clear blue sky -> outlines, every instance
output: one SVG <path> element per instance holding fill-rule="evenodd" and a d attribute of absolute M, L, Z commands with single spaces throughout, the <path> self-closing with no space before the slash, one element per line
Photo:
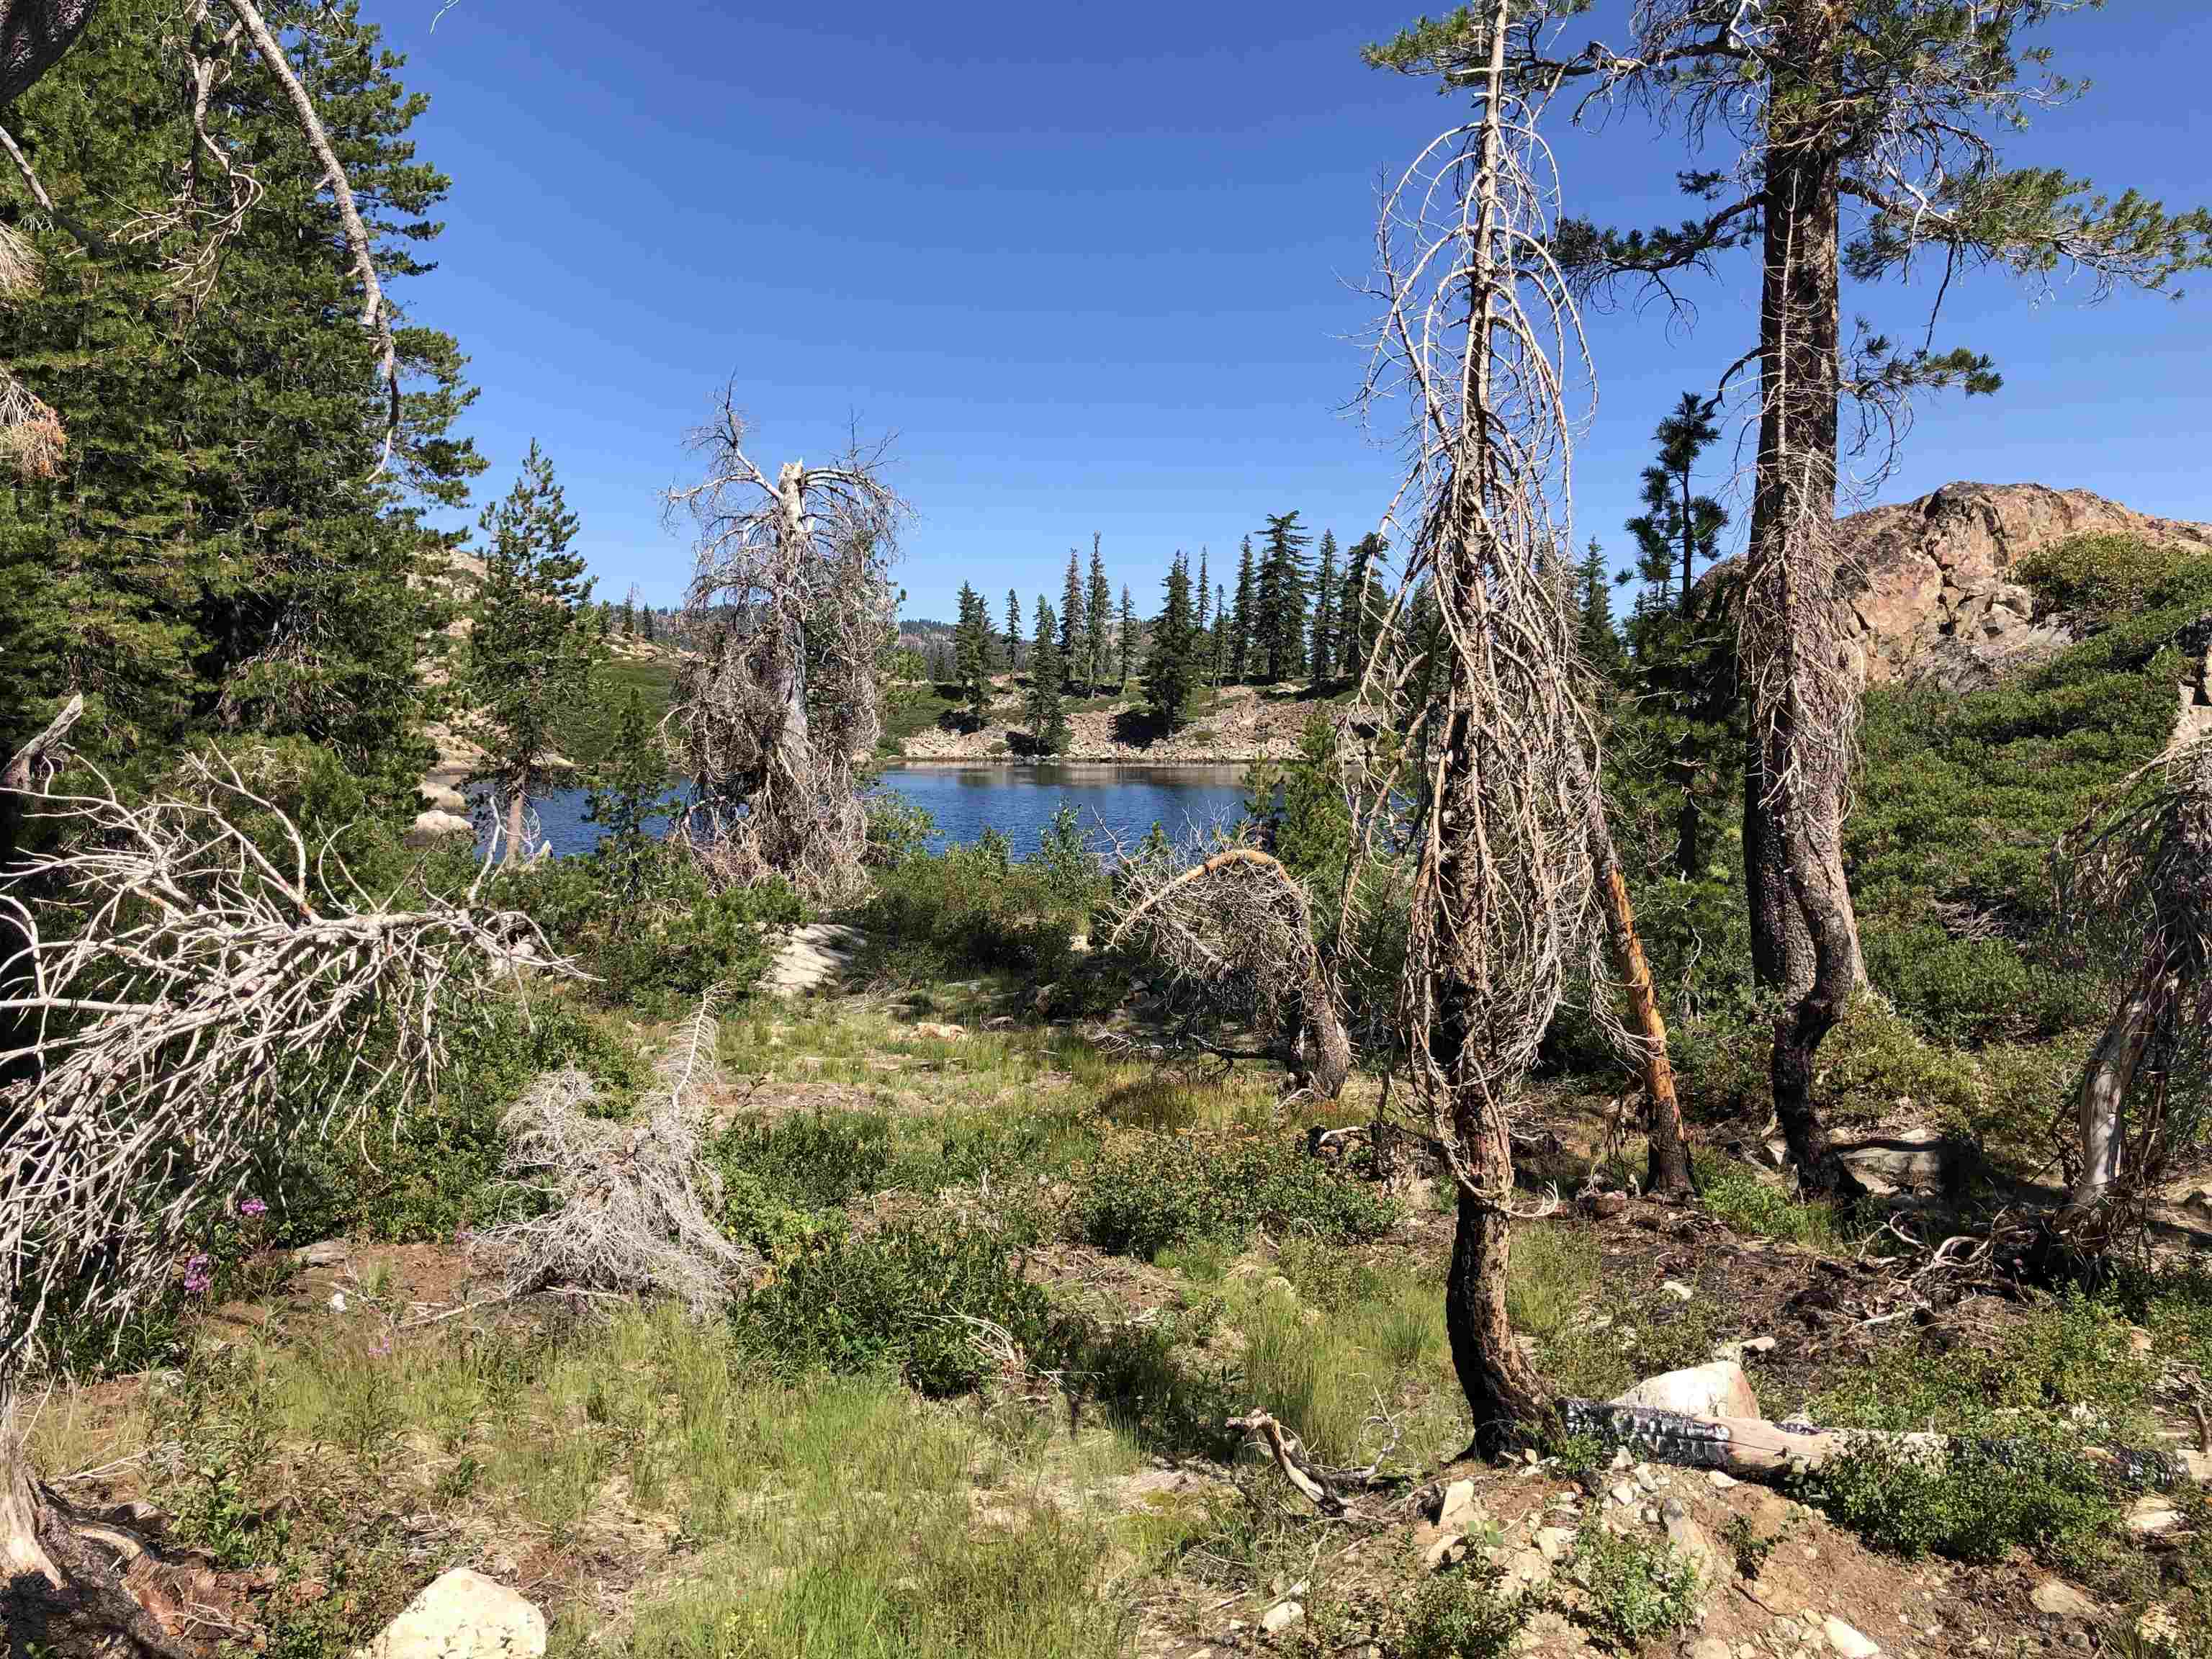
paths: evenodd
<path fill-rule="evenodd" d="M 958 585 L 1056 593 L 1067 550 L 1101 531 L 1110 573 L 1150 611 L 1172 550 L 1210 544 L 1217 573 L 1266 514 L 1294 507 L 1346 544 L 1375 526 L 1395 463 L 1341 412 L 1359 379 L 1375 183 L 1464 106 L 1358 62 L 1362 40 L 1388 33 L 1419 6 L 1182 4 L 722 6 L 687 0 L 458 0 L 431 31 L 442 0 L 368 0 L 432 108 L 415 130 L 422 155 L 453 176 L 438 272 L 404 286 L 415 315 L 458 335 L 483 392 L 469 426 L 492 465 L 478 495 L 502 492 L 532 435 L 556 459 L 603 592 L 674 602 L 689 567 L 686 541 L 661 529 L 656 495 L 690 470 L 680 440 L 733 375 L 764 463 L 830 453 L 851 420 L 897 433 L 896 484 L 918 508 L 901 569 L 909 616 L 949 617 Z M 1881 499 L 1897 500 L 1956 477 L 2085 486 L 2151 513 L 2212 520 L 2212 276 L 2181 303 L 2126 294 L 2091 309 L 2067 290 L 2045 302 L 1997 276 L 1955 283 L 1936 341 L 1991 350 L 2007 379 L 1997 398 L 1929 404 Z M 2051 30 L 2062 71 L 2094 81 L 2086 100 L 2046 115 L 2011 154 L 2190 205 L 2211 197 L 2212 102 L 2201 94 L 2212 11 L 2191 0 L 2119 0 Z M 1705 386 L 1749 343 L 1757 273 L 1743 257 L 1694 289 L 1701 316 L 1686 335 L 1655 312 L 1592 319 L 1601 398 L 1576 476 L 1577 534 L 1599 536 L 1619 566 L 1651 426 L 1683 389 Z M 1602 134 L 1561 136 L 1563 177 L 1572 210 L 1626 224 L 1680 218 L 1680 144 L 1629 112 Z M 1924 295 L 1890 292 L 1846 304 L 1917 337 Z"/>

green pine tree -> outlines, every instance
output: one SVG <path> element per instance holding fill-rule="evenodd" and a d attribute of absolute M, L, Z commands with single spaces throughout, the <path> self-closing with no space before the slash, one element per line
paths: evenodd
<path fill-rule="evenodd" d="M 1063 703 L 1064 668 L 1060 641 L 1060 625 L 1045 598 L 1040 593 L 1036 602 L 1034 643 L 1032 647 L 1030 685 L 1025 706 L 1034 750 L 1043 755 L 1059 754 L 1067 747 L 1068 732 Z"/>
<path fill-rule="evenodd" d="M 1010 674 L 1018 670 L 1019 647 L 1022 632 L 1022 612 L 1017 592 L 1010 587 L 1006 595 L 1005 636 L 1006 647 L 1005 667 Z"/>
<path fill-rule="evenodd" d="M 1304 673 L 1308 586 L 1304 552 L 1311 539 L 1299 526 L 1299 513 L 1270 515 L 1261 533 L 1265 544 L 1259 565 L 1254 624 L 1255 642 L 1260 649 L 1260 677 L 1266 684 L 1279 684 Z"/>
<path fill-rule="evenodd" d="M 1696 570 L 1716 558 L 1718 538 L 1729 516 L 1718 500 L 1696 491 L 1695 472 L 1702 454 L 1720 435 L 1715 419 L 1719 399 L 1685 392 L 1676 407 L 1656 428 L 1657 459 L 1642 473 L 1642 496 L 1645 511 L 1626 524 L 1639 547 L 1638 575 L 1654 590 L 1663 605 L 1670 597 L 1678 613 L 1687 614 Z"/>
<path fill-rule="evenodd" d="M 1140 627 L 1129 587 L 1125 582 L 1121 590 L 1118 642 L 1121 690 L 1125 696 L 1134 669 L 1135 657 L 1139 640 Z"/>
<path fill-rule="evenodd" d="M 984 599 L 972 586 L 963 581 L 957 597 L 957 618 L 954 636 L 954 673 L 957 696 L 970 730 L 979 730 L 988 722 L 990 689 L 988 671 L 989 624 Z"/>
<path fill-rule="evenodd" d="M 1239 571 L 1235 599 L 1229 656 L 1230 678 L 1240 684 L 1246 679 L 1252 665 L 1253 633 L 1256 599 L 1254 562 L 1250 539 L 1248 535 L 1241 544 Z"/>
<path fill-rule="evenodd" d="M 1072 686 L 1081 670 L 1085 632 L 1085 587 L 1077 550 L 1070 549 L 1064 580 L 1062 606 L 1059 619 L 1058 646 L 1063 678 Z"/>
<path fill-rule="evenodd" d="M 475 781 L 495 784 L 507 805 L 508 861 L 520 857 L 522 815 L 528 790 L 541 782 L 556 752 L 556 738 L 589 696 L 592 672 L 605 649 L 586 622 L 592 585 L 581 557 L 571 550 L 579 522 L 568 510 L 550 462 L 533 441 L 515 484 L 504 500 L 484 509 L 478 524 L 487 538 L 484 577 L 474 605 L 464 684 L 473 708 L 467 724 L 487 756 Z"/>
<path fill-rule="evenodd" d="M 1163 732 L 1172 734 L 1186 722 L 1188 706 L 1197 684 L 1196 634 L 1188 558 L 1178 550 L 1164 584 L 1164 601 L 1161 614 L 1153 624 L 1150 653 L 1146 667 L 1145 692 L 1147 708 Z"/>
<path fill-rule="evenodd" d="M 1336 672 L 1338 659 L 1336 656 L 1337 544 L 1332 530 L 1324 532 L 1320 546 L 1319 562 L 1315 578 L 1310 673 L 1316 686 L 1329 684 Z"/>
<path fill-rule="evenodd" d="M 1577 650 L 1583 662 L 1609 695 L 1621 686 L 1627 676 L 1627 655 L 1612 613 L 1610 592 L 1613 582 L 1599 543 L 1593 537 L 1575 574 L 1578 611 Z"/>
<path fill-rule="evenodd" d="M 1094 696 L 1097 686 L 1104 682 L 1112 663 L 1110 653 L 1115 600 L 1101 553 L 1099 536 L 1095 532 L 1093 549 L 1090 562 L 1085 609 L 1085 678 L 1088 690 Z"/>
<path fill-rule="evenodd" d="M 1352 546 L 1338 609 L 1340 672 L 1350 678 L 1363 675 L 1380 630 L 1382 604 L 1376 571 L 1388 544 L 1379 533 L 1370 532 Z"/>

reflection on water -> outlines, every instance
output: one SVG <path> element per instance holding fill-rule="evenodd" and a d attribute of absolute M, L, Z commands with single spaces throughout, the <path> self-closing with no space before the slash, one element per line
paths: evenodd
<path fill-rule="evenodd" d="M 1243 815 L 1243 768 L 1232 765 L 1165 767 L 1098 763 L 1055 763 L 1023 766 L 979 764 L 898 765 L 886 770 L 878 786 L 929 811 L 939 830 L 931 848 L 975 841 L 987 824 L 1006 836 L 1017 858 L 1035 853 L 1039 836 L 1063 801 L 1074 807 L 1088 839 L 1103 852 L 1115 840 L 1132 843 L 1157 822 L 1176 839 L 1216 823 L 1233 823 Z M 601 826 L 585 821 L 586 791 L 571 787 L 531 798 L 542 837 L 557 855 L 588 853 L 599 842 Z"/>

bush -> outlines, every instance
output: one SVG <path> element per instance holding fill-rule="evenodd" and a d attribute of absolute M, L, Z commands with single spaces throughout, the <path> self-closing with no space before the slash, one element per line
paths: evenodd
<path fill-rule="evenodd" d="M 1612 1532 L 1594 1522 L 1586 1522 L 1578 1534 L 1575 1573 L 1587 1594 L 1579 1618 L 1595 1637 L 1625 1652 L 1633 1652 L 1650 1638 L 1687 1626 L 1697 1612 L 1698 1576 L 1695 1565 L 1665 1540 Z"/>
<path fill-rule="evenodd" d="M 2019 1544 L 2063 1563 L 2114 1527 L 2118 1518 L 2106 1474 L 2068 1442 L 2063 1431 L 2047 1426 L 2020 1429 L 1996 1440 L 1960 1439 L 1940 1459 L 1869 1437 L 1857 1441 L 1848 1454 L 1831 1460 L 1809 1479 L 1808 1498 L 1877 1548 L 1913 1559 L 1931 1553 L 1971 1561 L 1996 1561 Z"/>
<path fill-rule="evenodd" d="M 1079 1235 L 1097 1248 L 1149 1259 L 1172 1244 L 1200 1239 L 1240 1241 L 1261 1224 L 1334 1243 L 1380 1237 L 1395 1223 L 1395 1206 L 1376 1189 L 1342 1177 L 1292 1142 L 1232 1141 L 1212 1146 L 1172 1135 L 1146 1134 L 1106 1151 L 1084 1174 L 1074 1208 Z"/>
<path fill-rule="evenodd" d="M 1088 893 L 1071 896 L 1064 872 L 1011 862 L 1006 842 L 987 834 L 986 838 L 935 854 L 916 854 L 881 872 L 864 916 L 869 964 L 878 974 L 920 982 L 976 969 L 1007 969 L 1047 981 L 1064 976 L 1077 964 L 1073 939 L 1087 927 L 1091 902 Z"/>
<path fill-rule="evenodd" d="M 1522 1623 L 1520 1609 L 1499 1593 L 1494 1580 L 1457 1572 L 1432 1577 L 1421 1585 L 1406 1606 L 1399 1649 L 1407 1659 L 1492 1659 L 1510 1652 Z"/>
<path fill-rule="evenodd" d="M 1066 1337 L 1043 1288 L 1028 1280 L 999 1234 L 963 1223 L 900 1224 L 862 1240 L 836 1231 L 820 1235 L 784 1265 L 774 1283 L 756 1292 L 737 1316 L 739 1334 L 782 1370 L 795 1372 L 814 1368 L 848 1373 L 895 1370 L 919 1392 L 941 1397 L 978 1389 L 997 1370 L 978 1341 L 977 1321 L 1005 1331 L 1022 1353 L 1044 1364 Z"/>

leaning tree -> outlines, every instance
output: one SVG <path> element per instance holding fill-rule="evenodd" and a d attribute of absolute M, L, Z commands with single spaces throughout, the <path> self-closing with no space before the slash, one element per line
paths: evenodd
<path fill-rule="evenodd" d="M 1518 0 L 1519 28 L 1498 72 L 1505 84 L 1531 96 L 1571 86 L 1583 94 L 1577 114 L 1601 118 L 1624 103 L 1679 125 L 1698 167 L 1678 176 L 1700 208 L 1689 222 L 1644 233 L 1563 222 L 1556 247 L 1578 294 L 1659 296 L 1688 314 L 1677 284 L 1737 249 L 1758 249 L 1762 284 L 1757 339 L 1722 380 L 1757 363 L 1756 462 L 1739 632 L 1748 712 L 1744 841 L 1756 964 L 1761 983 L 1783 994 L 1771 1063 L 1777 1110 L 1803 1182 L 1815 1190 L 1850 1186 L 1810 1103 L 1814 1054 L 1865 975 L 1842 859 L 1842 823 L 1855 738 L 1857 666 L 1841 633 L 1839 605 L 1852 579 L 1833 527 L 1845 399 L 1857 410 L 1856 441 L 1886 459 L 1905 424 L 1913 392 L 1946 386 L 1990 392 L 1999 382 L 1987 357 L 1968 350 L 1905 347 L 1864 327 L 1846 344 L 1841 324 L 1844 276 L 1863 284 L 1923 272 L 1939 278 L 1929 325 L 1958 273 L 1993 264 L 2044 283 L 2064 271 L 2086 273 L 2097 296 L 2124 283 L 2154 289 L 2207 260 L 2212 216 L 2169 213 L 2131 191 L 2111 199 L 2059 170 L 2008 167 L 1996 136 L 2072 91 L 2026 37 L 2039 26 L 2100 0 L 1635 0 L 1626 42 L 1561 52 L 1553 23 L 1589 10 L 1589 0 Z M 1477 83 L 1490 71 L 1485 22 L 1465 9 L 1414 25 L 1370 56 L 1389 67 Z"/>
<path fill-rule="evenodd" d="M 434 1079 L 450 1030 L 490 981 L 532 970 L 568 972 L 527 918 L 482 904 L 490 855 L 464 893 L 368 891 L 356 878 L 331 836 L 315 839 L 277 805 L 258 763 L 204 754 L 185 757 L 175 787 L 134 805 L 97 777 L 88 792 L 46 793 L 65 756 L 60 741 L 80 700 L 8 769 L 4 781 L 57 831 L 51 848 L 0 872 L 0 908 L 20 942 L 0 968 L 0 1556 L 9 1627 L 129 1638 L 155 1651 L 180 1650 L 122 1589 L 96 1540 L 113 1535 L 34 1480 L 23 1444 L 18 1395 L 46 1360 L 58 1320 L 120 1323 L 191 1282 L 185 1256 L 211 1224 L 234 1203 L 257 1158 L 401 1113 Z"/>
<path fill-rule="evenodd" d="M 880 665 L 894 621 L 896 598 L 888 574 L 908 508 L 880 477 L 889 440 L 865 450 L 855 441 L 839 461 L 823 467 L 786 462 L 772 480 L 746 454 L 747 426 L 726 386 L 714 419 L 694 434 L 692 447 L 707 458 L 704 480 L 666 496 L 669 515 L 688 515 L 696 531 L 696 568 L 684 614 L 696 653 L 681 672 L 671 732 L 696 791 L 692 842 L 712 870 L 737 884 L 781 874 L 811 896 L 834 900 L 851 894 L 859 880 L 866 833 L 857 775 L 881 736 Z"/>

